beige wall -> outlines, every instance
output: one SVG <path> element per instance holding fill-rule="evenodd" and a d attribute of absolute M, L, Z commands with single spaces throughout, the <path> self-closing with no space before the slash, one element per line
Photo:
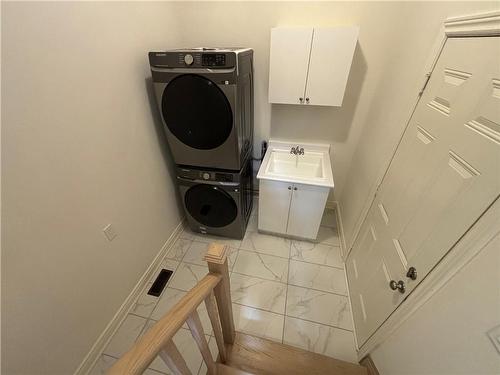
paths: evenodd
<path fill-rule="evenodd" d="M 148 50 L 176 46 L 176 18 L 165 3 L 2 3 L 2 210 L 2 374 L 69 374 L 74 371 L 180 221 L 173 181 L 165 162 L 167 158 L 162 130 L 150 107 L 145 80 L 150 75 L 147 57 Z M 108 222 L 115 225 L 119 237 L 109 243 L 101 230 Z"/>
<path fill-rule="evenodd" d="M 432 56 L 433 48 L 441 39 L 440 28 L 447 17 L 499 9 L 498 3 L 486 2 L 422 2 L 410 3 L 388 4 L 400 9 L 396 13 L 392 31 L 385 36 L 390 42 L 378 50 L 374 56 L 378 56 L 379 63 L 373 64 L 372 54 L 366 52 L 368 71 L 363 90 L 369 90 L 361 95 L 352 127 L 357 129 L 356 142 L 351 143 L 345 181 L 341 195 L 337 197 L 342 207 L 343 227 L 348 248 L 352 246 L 358 226 L 364 218 L 364 212 L 369 206 L 378 183 L 381 179 L 406 125 L 423 82 L 425 63 Z M 364 37 L 371 38 L 370 33 L 364 36 L 362 31 L 360 38 L 360 45 L 377 43 L 370 39 L 365 42 Z M 373 84 L 369 84 L 368 78 L 372 74 L 377 76 Z M 384 23 L 384 17 L 379 23 Z"/>
<path fill-rule="evenodd" d="M 373 359 L 380 373 L 384 375 L 403 375 L 440 374 L 487 375 L 500 373 L 500 356 L 486 333 L 496 327 L 500 329 L 500 253 L 500 237 L 498 233 L 479 254 L 411 317 L 385 342 L 371 353 Z M 497 228 L 500 223 L 497 217 Z"/>

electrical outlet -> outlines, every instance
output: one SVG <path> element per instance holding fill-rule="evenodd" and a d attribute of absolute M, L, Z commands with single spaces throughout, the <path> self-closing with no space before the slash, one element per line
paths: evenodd
<path fill-rule="evenodd" d="M 117 234 L 113 225 L 112 224 L 108 224 L 103 230 L 104 233 L 108 241 L 112 241 L 117 235 Z"/>

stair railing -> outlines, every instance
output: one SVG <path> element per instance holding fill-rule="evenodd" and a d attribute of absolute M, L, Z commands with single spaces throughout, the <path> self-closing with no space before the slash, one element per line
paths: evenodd
<path fill-rule="evenodd" d="M 185 361 L 173 341 L 173 337 L 182 326 L 186 322 L 206 364 L 208 374 L 216 375 L 217 368 L 209 349 L 197 310 L 198 307 L 204 300 L 211 323 L 219 352 L 219 358 L 222 363 L 226 363 L 226 355 L 225 344 L 234 344 L 235 334 L 230 291 L 230 284 L 227 259 L 230 250 L 228 246 L 212 243 L 208 247 L 204 260 L 208 263 L 209 273 L 194 287 L 165 315 L 144 334 L 127 353 L 126 353 L 108 370 L 107 375 L 135 375 L 142 374 L 156 357 L 160 356 L 174 374 L 187 375 L 191 373 Z"/>

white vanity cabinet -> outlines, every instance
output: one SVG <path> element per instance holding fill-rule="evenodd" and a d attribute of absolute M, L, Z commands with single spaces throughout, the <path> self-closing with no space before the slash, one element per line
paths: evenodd
<path fill-rule="evenodd" d="M 258 227 L 259 231 L 272 233 L 313 240 L 316 239 L 329 192 L 334 188 L 334 184 L 329 152 L 330 146 L 325 144 L 291 143 L 287 141 L 271 140 L 257 175 L 259 182 L 259 206 Z"/>
<path fill-rule="evenodd" d="M 273 103 L 306 105 L 341 106 L 354 52 L 356 46 L 359 30 L 357 26 L 350 27 L 321 28 L 313 27 L 283 27 L 273 28 L 271 33 L 269 88 L 269 102 Z"/>
<path fill-rule="evenodd" d="M 260 231 L 282 234 L 308 239 L 316 239 L 328 195 L 330 188 L 326 187 L 317 186 L 270 180 L 260 180 L 259 205 L 259 212 L 258 227 Z"/>

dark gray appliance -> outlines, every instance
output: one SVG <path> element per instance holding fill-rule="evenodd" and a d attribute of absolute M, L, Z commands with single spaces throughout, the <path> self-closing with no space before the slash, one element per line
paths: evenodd
<path fill-rule="evenodd" d="M 167 138 L 175 163 L 179 165 L 196 166 L 232 170 L 240 170 L 251 153 L 253 140 L 253 50 L 246 48 L 194 48 L 148 53 L 157 102 L 166 128 Z"/>
<path fill-rule="evenodd" d="M 191 167 L 192 168 L 177 167 L 177 181 L 189 225 L 194 232 L 217 235 L 239 239 L 243 238 L 252 208 L 252 186 L 253 188 L 251 161 L 249 158 L 240 171 L 234 172 Z"/>

